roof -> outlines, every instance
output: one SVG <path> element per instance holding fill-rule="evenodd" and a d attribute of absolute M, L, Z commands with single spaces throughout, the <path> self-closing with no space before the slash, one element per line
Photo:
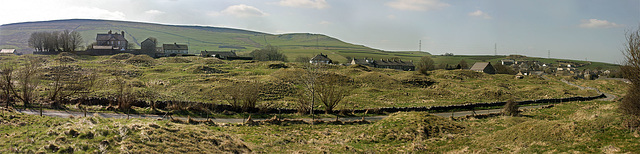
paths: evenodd
<path fill-rule="evenodd" d="M 321 53 L 322 54 L 319 54 L 312 58 L 311 59 L 310 61 L 325 61 L 329 62 L 333 61 L 326 56 L 328 55 L 325 55 Z"/>
<path fill-rule="evenodd" d="M 163 44 L 163 49 L 166 50 L 188 50 L 188 46 L 187 45 L 174 43 L 175 44 Z"/>
<path fill-rule="evenodd" d="M 356 58 L 352 59 L 351 64 L 355 64 L 366 65 L 371 65 L 370 61 L 371 62 L 374 60 L 362 59 L 354 59 Z"/>
<path fill-rule="evenodd" d="M 126 41 L 126 40 L 123 35 L 119 34 L 115 33 L 117 34 L 97 34 L 96 41 L 112 41 L 110 40 L 117 41 Z"/>
<path fill-rule="evenodd" d="M 1 49 L 0 52 L 0 54 L 11 54 L 15 53 L 15 50 L 17 49 Z"/>
<path fill-rule="evenodd" d="M 489 65 L 491 64 L 488 62 L 476 62 L 471 68 L 470 70 L 477 71 L 482 71 Z"/>
<path fill-rule="evenodd" d="M 383 59 L 379 60 L 375 60 L 372 62 L 376 64 L 376 65 L 393 66 L 413 66 L 415 65 L 411 62 L 408 62 L 400 60 L 386 60 Z"/>
<path fill-rule="evenodd" d="M 238 57 L 235 52 L 227 51 L 201 51 L 202 56 L 203 55 L 206 55 L 218 57 L 222 58 L 229 57 Z"/>
<path fill-rule="evenodd" d="M 156 44 L 156 42 L 155 42 L 149 38 L 146 39 L 140 43 L 142 44 L 147 43 L 151 43 Z"/>

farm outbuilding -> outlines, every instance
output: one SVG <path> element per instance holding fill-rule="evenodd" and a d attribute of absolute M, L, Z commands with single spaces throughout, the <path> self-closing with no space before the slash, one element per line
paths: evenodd
<path fill-rule="evenodd" d="M 491 64 L 490 62 L 476 62 L 471 68 L 470 70 L 478 72 L 483 72 L 489 74 L 495 74 L 496 70 L 495 69 Z"/>

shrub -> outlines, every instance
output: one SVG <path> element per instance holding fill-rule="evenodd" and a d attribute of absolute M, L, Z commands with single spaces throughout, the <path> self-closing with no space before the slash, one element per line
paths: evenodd
<path fill-rule="evenodd" d="M 503 115 L 510 116 L 517 116 L 519 114 L 519 110 L 518 103 L 513 100 L 514 99 L 509 99 L 504 106 L 502 111 Z"/>

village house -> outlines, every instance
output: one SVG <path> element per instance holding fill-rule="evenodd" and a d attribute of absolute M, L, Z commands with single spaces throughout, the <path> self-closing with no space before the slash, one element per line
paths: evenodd
<path fill-rule="evenodd" d="M 0 52 L 0 54 L 15 54 L 16 49 L 1 49 Z"/>
<path fill-rule="evenodd" d="M 116 32 L 117 33 L 112 33 L 111 29 L 107 34 L 97 34 L 96 39 L 96 45 L 93 46 L 93 49 L 101 49 L 106 50 L 104 49 L 115 50 L 119 50 L 123 51 L 127 49 L 128 42 L 125 38 L 125 33 L 123 30 L 120 35 Z"/>
<path fill-rule="evenodd" d="M 332 60 L 328 58 L 328 56 L 321 53 L 315 56 L 316 57 L 311 58 L 309 62 L 313 64 L 333 64 L 333 61 Z"/>
<path fill-rule="evenodd" d="M 353 58 L 349 64 L 353 65 L 357 64 L 371 67 L 380 68 L 384 68 L 400 70 L 409 71 L 413 71 L 415 70 L 415 66 L 412 62 L 412 61 L 392 60 L 387 59 L 387 60 L 382 59 L 378 60 L 369 59 L 365 58 L 363 59 L 359 59 Z"/>
<path fill-rule="evenodd" d="M 478 72 L 483 72 L 489 74 L 495 74 L 496 70 L 495 69 L 491 64 L 490 62 L 476 62 L 471 68 L 470 70 Z"/>
<path fill-rule="evenodd" d="M 254 58 L 250 57 L 243 57 L 237 56 L 236 52 L 234 51 L 208 51 L 204 50 L 206 51 L 201 51 L 201 55 L 199 56 L 206 57 L 213 57 L 224 60 L 251 60 Z"/>
<path fill-rule="evenodd" d="M 163 47 L 162 45 L 164 56 L 169 56 L 184 55 L 188 54 L 188 45 L 174 43 L 172 44 L 163 44 Z"/>
<path fill-rule="evenodd" d="M 511 65 L 515 64 L 515 60 L 509 59 L 503 59 L 499 62 L 501 62 L 501 64 L 507 66 L 507 65 Z"/>

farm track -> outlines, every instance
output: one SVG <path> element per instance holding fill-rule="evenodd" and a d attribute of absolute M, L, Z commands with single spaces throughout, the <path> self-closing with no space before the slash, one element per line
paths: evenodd
<path fill-rule="evenodd" d="M 145 114 L 134 114 L 112 113 L 101 113 L 87 112 L 86 116 L 98 116 L 108 118 L 138 118 L 163 119 L 168 119 L 169 117 L 161 115 Z M 442 117 L 460 117 L 472 115 L 483 114 L 500 113 L 502 109 L 484 109 L 486 110 L 465 111 L 447 112 L 431 113 L 434 115 Z M 84 112 L 65 111 L 49 110 L 44 110 L 42 115 L 46 116 L 67 118 L 70 117 L 81 117 L 85 116 Z M 217 123 L 242 123 L 246 121 L 246 119 L 238 118 L 191 118 L 197 120 L 207 120 L 209 119 Z M 612 94 L 604 93 L 595 88 L 579 86 L 565 80 L 561 80 L 563 83 L 583 89 L 595 90 L 599 93 L 607 96 L 598 100 L 606 101 L 610 101 L 615 100 L 616 96 Z M 387 117 L 386 115 L 384 116 L 354 117 L 342 117 L 338 119 L 341 121 L 355 121 L 364 119 L 365 120 L 373 122 L 378 121 Z M 17 111 L 25 114 L 38 115 L 40 114 L 39 110 L 27 109 L 29 110 L 19 110 Z M 543 107 L 547 105 L 536 105 L 534 106 L 525 106 L 519 108 L 521 109 L 535 109 Z M 316 120 L 331 121 L 335 120 L 335 118 L 321 118 Z M 183 120 L 187 120 L 187 117 L 174 117 L 172 118 Z M 302 118 L 302 120 L 309 122 L 313 120 L 310 118 Z M 266 119 L 251 119 L 257 121 L 268 120 Z M 552 80 L 548 78 L 543 76 L 542 76 L 545 80 Z"/>

